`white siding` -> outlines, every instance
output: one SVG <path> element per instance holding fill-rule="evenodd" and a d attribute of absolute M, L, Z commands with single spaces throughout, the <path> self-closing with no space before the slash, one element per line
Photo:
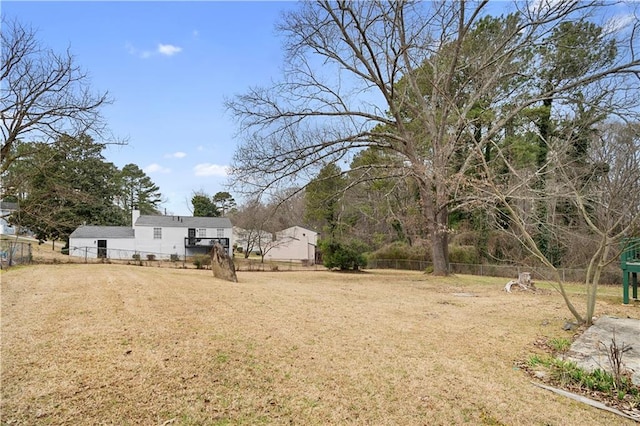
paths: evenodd
<path fill-rule="evenodd" d="M 0 234 L 7 235 L 15 235 L 15 229 L 14 227 L 9 225 L 6 219 L 13 212 L 10 210 L 0 210 Z"/>
<path fill-rule="evenodd" d="M 128 231 L 119 227 L 113 227 L 119 229 L 105 229 L 109 227 L 96 227 L 90 231 L 86 229 L 79 233 L 79 237 L 70 238 L 70 255 L 91 258 L 97 257 L 98 247 L 98 240 L 107 240 L 107 258 L 132 259 L 134 254 L 139 254 L 143 260 L 149 254 L 153 254 L 158 259 L 169 259 L 173 254 L 180 257 L 189 256 L 193 254 L 206 252 L 207 246 L 191 248 L 185 248 L 185 243 L 190 227 L 186 226 L 171 226 L 172 220 L 166 221 L 169 225 L 162 226 L 162 220 L 151 220 L 148 224 L 132 226 L 135 237 L 127 237 L 119 234 Z M 230 251 L 233 245 L 233 233 L 231 227 L 205 227 L 201 225 L 194 226 L 195 232 L 194 238 L 228 238 Z M 100 235 L 117 235 L 121 238 L 111 237 L 86 237 L 92 235 Z M 209 243 L 206 239 L 203 243 Z"/>
<path fill-rule="evenodd" d="M 276 240 L 273 244 L 273 247 L 265 254 L 265 259 L 272 260 L 305 260 L 311 262 L 315 261 L 315 252 L 317 241 L 317 233 L 313 231 L 297 226 L 286 229 L 276 234 Z"/>
<path fill-rule="evenodd" d="M 135 226 L 136 244 L 137 251 L 155 253 L 160 258 L 168 258 L 173 254 L 183 257 L 185 254 L 185 240 L 188 236 L 188 228 L 178 227 L 162 227 L 162 239 L 154 239 L 153 226 Z M 233 237 L 231 228 L 223 228 L 223 238 L 230 238 L 230 248 L 233 244 Z M 216 238 L 218 234 L 218 228 L 207 228 L 206 231 L 207 238 Z"/>
<path fill-rule="evenodd" d="M 134 238 L 71 238 L 69 241 L 69 255 L 78 257 L 97 258 L 98 251 L 97 244 L 98 240 L 107 240 L 107 257 L 113 259 L 132 259 L 133 255 L 136 251 Z"/>

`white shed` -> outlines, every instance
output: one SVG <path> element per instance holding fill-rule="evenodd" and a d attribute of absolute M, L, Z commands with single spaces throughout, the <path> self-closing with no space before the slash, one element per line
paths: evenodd
<path fill-rule="evenodd" d="M 318 233 L 314 231 L 298 226 L 294 226 L 276 233 L 276 237 L 270 245 L 270 249 L 265 253 L 265 260 L 296 260 L 314 263 L 315 261 Z"/>

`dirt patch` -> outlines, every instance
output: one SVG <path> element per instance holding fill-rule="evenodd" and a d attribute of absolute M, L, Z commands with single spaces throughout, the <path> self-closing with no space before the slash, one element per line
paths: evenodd
<path fill-rule="evenodd" d="M 503 280 L 467 276 L 436 278 L 413 272 L 381 271 L 349 275 L 328 272 L 282 273 L 238 273 L 238 285 L 212 278 L 211 271 L 171 269 L 113 265 L 42 265 L 13 269 L 2 274 L 1 292 L 2 424 L 164 424 L 448 424 L 548 424 L 581 425 L 626 424 L 615 415 L 572 402 L 531 385 L 529 377 L 517 364 L 535 351 L 534 340 L 568 336 L 561 326 L 570 319 L 560 297 L 554 294 L 506 294 Z M 604 301 L 597 304 L 598 315 L 638 315 L 638 309 Z M 478 297 L 457 297 L 453 293 L 473 294 Z"/>

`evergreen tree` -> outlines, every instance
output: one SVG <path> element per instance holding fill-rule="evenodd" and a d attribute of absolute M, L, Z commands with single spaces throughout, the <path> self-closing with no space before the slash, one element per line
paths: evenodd
<path fill-rule="evenodd" d="M 237 207 L 234 199 L 229 192 L 217 192 L 212 198 L 213 203 L 220 212 L 222 216 L 226 216 L 229 213 L 233 211 Z"/>
<path fill-rule="evenodd" d="M 322 229 L 328 238 L 333 238 L 338 236 L 340 230 L 341 196 L 341 192 L 345 185 L 345 179 L 339 167 L 332 163 L 323 166 L 316 177 L 307 186 L 305 192 L 305 202 L 306 206 L 305 221 L 317 229 Z"/>
<path fill-rule="evenodd" d="M 148 215 L 160 214 L 158 208 L 161 202 L 161 194 L 158 186 L 154 184 L 149 176 L 135 164 L 127 164 L 119 172 L 116 179 L 119 190 L 116 199 L 119 206 L 131 217 L 131 212 L 133 207 L 137 207 L 141 214 Z"/>
<path fill-rule="evenodd" d="M 112 163 L 105 162 L 102 155 L 103 145 L 95 143 L 90 136 L 84 135 L 77 138 L 66 136 L 59 137 L 55 144 L 33 143 L 25 144 L 21 149 L 24 155 L 15 161 L 11 167 L 16 167 L 23 175 L 22 185 L 16 193 L 20 200 L 20 212 L 11 218 L 12 222 L 35 233 L 38 239 L 66 240 L 71 232 L 81 224 L 100 225 L 126 225 L 127 221 L 125 212 L 114 203 L 118 188 L 116 183 L 117 169 Z"/>
<path fill-rule="evenodd" d="M 202 192 L 198 192 L 193 195 L 191 201 L 193 208 L 193 216 L 198 217 L 220 217 L 220 212 L 215 204 L 210 197 L 206 194 Z"/>

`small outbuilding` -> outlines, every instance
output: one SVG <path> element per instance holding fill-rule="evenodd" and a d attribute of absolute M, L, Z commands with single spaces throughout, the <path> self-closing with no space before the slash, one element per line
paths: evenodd
<path fill-rule="evenodd" d="M 310 264 L 314 264 L 316 259 L 316 252 L 318 236 L 317 232 L 298 226 L 294 226 L 276 233 L 275 237 L 271 243 L 269 248 L 265 255 L 265 260 L 296 260 Z"/>

